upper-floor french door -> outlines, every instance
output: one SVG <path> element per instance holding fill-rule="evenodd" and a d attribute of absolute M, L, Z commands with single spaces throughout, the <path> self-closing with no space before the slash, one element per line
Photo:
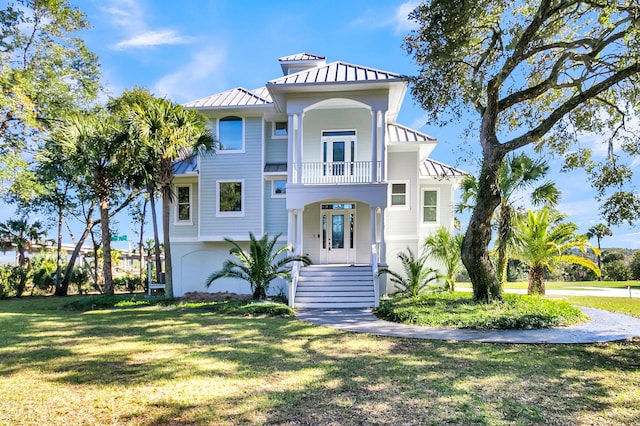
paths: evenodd
<path fill-rule="evenodd" d="M 342 177 L 354 174 L 354 164 L 356 160 L 356 130 L 341 130 L 339 131 L 322 131 L 322 148 L 323 176 L 328 177 Z"/>

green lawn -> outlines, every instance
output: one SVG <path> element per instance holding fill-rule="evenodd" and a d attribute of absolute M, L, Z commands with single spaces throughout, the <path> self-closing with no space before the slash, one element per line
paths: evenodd
<path fill-rule="evenodd" d="M 640 339 L 616 343 L 588 345 L 516 345 L 440 342 L 361 335 L 315 326 L 290 318 L 235 317 L 196 311 L 149 307 L 79 313 L 57 310 L 61 299 L 50 298 L 0 301 L 0 424 L 47 425 L 112 424 L 161 425 L 234 424 L 407 425 L 474 424 L 478 425 L 545 424 L 636 424 L 640 414 Z"/>
<path fill-rule="evenodd" d="M 632 289 L 640 289 L 640 281 L 634 280 L 630 280 L 628 281 L 583 281 L 577 282 L 549 281 L 546 285 L 546 289 L 578 289 L 582 287 L 615 288 L 626 288 L 630 285 Z M 507 289 L 527 289 L 529 284 L 525 281 L 521 281 L 519 282 L 508 282 L 505 287 Z M 456 282 L 456 289 L 471 288 L 471 282 Z"/>

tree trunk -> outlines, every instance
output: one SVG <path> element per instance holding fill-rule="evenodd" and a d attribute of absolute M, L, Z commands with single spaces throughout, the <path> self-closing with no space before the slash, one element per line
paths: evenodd
<path fill-rule="evenodd" d="M 139 243 L 139 275 L 141 282 L 144 286 L 143 278 L 146 270 L 144 263 L 144 229 L 146 213 L 146 209 L 148 201 L 149 200 L 145 198 L 143 205 L 141 216 L 140 236 Z"/>
<path fill-rule="evenodd" d="M 528 295 L 545 295 L 546 286 L 545 271 L 545 267 L 541 265 L 532 266 L 529 270 L 528 279 Z"/>
<path fill-rule="evenodd" d="M 152 221 L 154 236 L 155 251 L 156 279 L 157 284 L 162 282 L 162 269 L 161 254 L 159 237 L 158 232 L 158 226 L 156 210 L 155 199 L 155 191 L 153 186 L 149 186 L 148 189 L 150 197 L 150 204 L 152 216 Z M 164 199 L 163 201 L 163 215 L 164 213 Z M 164 228 L 164 221 L 163 223 L 163 230 Z"/>
<path fill-rule="evenodd" d="M 68 286 L 64 289 L 61 284 L 62 262 L 62 258 L 61 254 L 62 248 L 62 236 L 63 218 L 63 214 L 62 209 L 58 209 L 57 235 L 56 266 L 55 290 L 54 294 L 60 296 L 66 296 L 68 292 Z"/>
<path fill-rule="evenodd" d="M 170 218 L 171 186 L 163 188 L 162 216 L 163 226 L 164 254 L 165 266 L 165 298 L 173 298 L 174 296 L 172 281 L 172 264 L 169 232 Z"/>
<path fill-rule="evenodd" d="M 500 209 L 500 214 L 498 227 L 497 244 L 497 276 L 501 291 L 503 290 L 507 279 L 507 271 L 508 263 L 507 248 L 511 223 L 512 210 L 510 206 L 505 204 Z"/>
<path fill-rule="evenodd" d="M 478 181 L 478 189 L 477 202 L 472 214 L 462 245 L 462 260 L 469 274 L 473 287 L 474 299 L 481 302 L 488 302 L 490 295 L 495 298 L 501 298 L 501 290 L 494 266 L 490 260 L 488 247 L 492 236 L 491 220 L 495 211 L 501 200 L 499 189 L 497 185 L 498 173 L 504 154 L 499 150 L 497 142 L 493 136 L 491 141 L 486 141 L 487 137 L 483 135 L 483 159 L 480 177 Z M 483 121 L 483 127 L 487 125 Z M 484 129 L 481 133 L 486 133 Z"/>
<path fill-rule="evenodd" d="M 103 272 L 104 284 L 103 288 L 104 294 L 109 295 L 114 294 L 114 290 L 112 276 L 111 251 L 110 239 L 111 237 L 109 227 L 109 199 L 105 197 L 100 200 L 101 230 L 101 234 L 103 253 Z"/>

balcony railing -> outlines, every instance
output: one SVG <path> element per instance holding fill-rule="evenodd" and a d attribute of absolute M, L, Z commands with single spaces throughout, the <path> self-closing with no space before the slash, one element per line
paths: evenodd
<path fill-rule="evenodd" d="M 375 170 L 372 170 L 373 161 L 354 161 L 352 162 L 310 162 L 302 163 L 302 184 L 360 184 L 381 182 L 381 162 L 375 162 Z M 294 165 L 294 176 L 296 176 L 296 169 Z"/>

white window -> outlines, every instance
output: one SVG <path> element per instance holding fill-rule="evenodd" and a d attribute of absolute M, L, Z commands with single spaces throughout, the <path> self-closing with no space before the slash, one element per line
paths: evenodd
<path fill-rule="evenodd" d="M 244 195 L 243 191 L 244 181 L 218 181 L 217 216 L 244 216 Z"/>
<path fill-rule="evenodd" d="M 273 180 L 272 183 L 272 197 L 276 198 L 281 197 L 285 197 L 286 195 L 286 185 L 287 181 L 285 180 Z"/>
<path fill-rule="evenodd" d="M 423 190 L 423 223 L 437 223 L 438 219 L 438 190 Z"/>
<path fill-rule="evenodd" d="M 390 206 L 395 207 L 409 207 L 409 196 L 408 191 L 409 183 L 406 181 L 403 182 L 390 182 L 390 186 L 391 190 L 390 195 Z"/>
<path fill-rule="evenodd" d="M 217 136 L 218 134 L 219 152 L 223 153 L 226 152 L 244 152 L 243 133 L 243 119 L 236 116 L 228 116 L 220 119 L 218 123 L 218 129 Z"/>
<path fill-rule="evenodd" d="M 183 186 L 176 186 L 176 202 L 175 219 L 175 223 L 179 225 L 190 224 L 192 223 L 191 213 L 192 209 L 191 202 L 192 198 L 191 193 L 191 185 L 185 185 Z"/>
<path fill-rule="evenodd" d="M 273 122 L 273 130 L 272 137 L 275 138 L 286 138 L 288 134 L 288 123 L 287 121 L 283 121 L 281 122 Z"/>

